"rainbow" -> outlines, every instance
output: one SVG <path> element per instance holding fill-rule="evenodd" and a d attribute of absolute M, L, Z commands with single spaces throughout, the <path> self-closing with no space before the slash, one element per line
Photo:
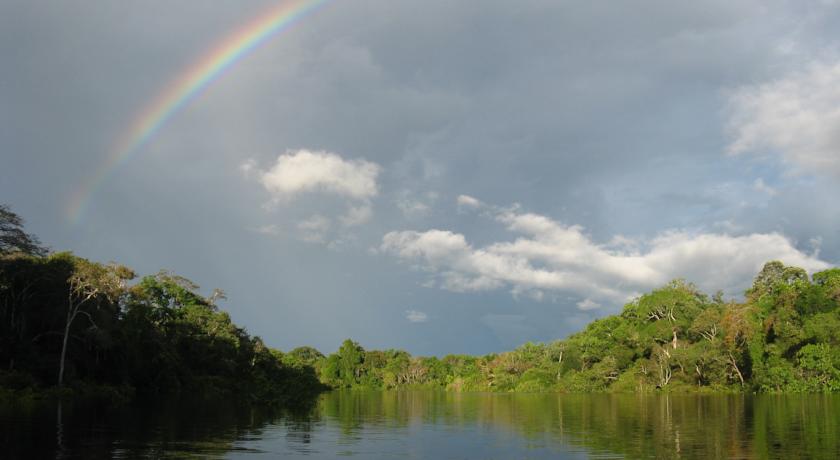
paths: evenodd
<path fill-rule="evenodd" d="M 171 119 L 215 80 L 246 55 L 279 33 L 285 30 L 330 0 L 287 0 L 261 14 L 254 20 L 232 34 L 187 68 L 146 107 L 135 117 L 134 121 L 122 136 L 116 146 L 97 170 L 71 197 L 65 212 L 71 223 L 77 223 L 84 214 L 94 194 L 102 185 L 111 173 L 145 145 Z"/>

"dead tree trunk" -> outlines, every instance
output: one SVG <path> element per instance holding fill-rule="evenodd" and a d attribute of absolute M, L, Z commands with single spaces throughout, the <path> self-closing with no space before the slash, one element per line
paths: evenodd
<path fill-rule="evenodd" d="M 71 324 L 72 324 L 68 313 L 68 319 L 66 323 L 64 332 L 63 336 L 61 353 L 60 358 L 60 364 L 58 378 L 58 386 L 61 387 L 63 386 L 63 378 L 65 369 L 66 355 L 67 347 Z"/>
<path fill-rule="evenodd" d="M 742 387 L 743 387 L 745 383 L 743 376 L 738 366 L 736 361 L 731 353 L 728 354 L 729 357 L 730 363 L 735 371 L 740 381 L 741 388 Z"/>
<path fill-rule="evenodd" d="M 88 312 L 81 310 L 81 307 L 87 302 L 99 294 L 99 289 L 94 289 L 87 293 L 83 298 L 78 301 L 74 299 L 74 294 L 76 290 L 71 289 L 68 299 L 68 312 L 63 336 L 58 378 L 58 386 L 63 387 L 67 348 L 71 327 L 77 316 L 80 314 L 87 316 L 93 328 L 97 327 L 91 316 Z"/>

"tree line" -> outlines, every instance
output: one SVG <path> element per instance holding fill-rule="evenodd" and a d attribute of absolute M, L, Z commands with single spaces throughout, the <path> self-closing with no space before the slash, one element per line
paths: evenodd
<path fill-rule="evenodd" d="M 289 361 L 284 353 L 269 347 L 258 337 L 251 336 L 215 304 L 225 295 L 217 289 L 208 298 L 199 294 L 197 285 L 185 278 L 165 271 L 138 278 L 132 270 L 122 265 L 93 262 L 66 252 L 50 253 L 35 237 L 23 231 L 23 221 L 6 206 L 0 206 L 0 390 L 20 392 L 59 388 L 66 392 L 114 392 L 127 398 L 135 394 L 193 394 L 209 396 L 234 396 L 256 400 L 289 403 L 298 402 L 320 392 L 322 388 L 312 367 Z"/>
<path fill-rule="evenodd" d="M 583 330 L 565 339 L 547 343 L 527 343 L 512 351 L 481 356 L 451 355 L 443 357 L 415 357 L 402 350 L 366 350 L 355 342 L 347 339 L 336 353 L 324 356 L 310 350 L 305 359 L 294 357 L 315 367 L 322 381 L 333 387 L 399 388 L 406 387 L 444 388 L 457 391 L 580 392 L 649 392 L 658 391 L 795 393 L 840 391 L 840 278 L 840 269 L 834 268 L 816 273 L 811 277 L 802 269 L 771 260 L 763 267 L 742 302 L 725 302 L 720 294 L 709 297 L 688 281 L 676 280 L 625 305 L 621 313 L 595 320 Z"/>
<path fill-rule="evenodd" d="M 840 392 L 840 274 L 838 267 L 808 275 L 803 269 L 772 261 L 764 266 L 741 302 L 725 301 L 720 293 L 710 297 L 688 282 L 677 279 L 626 304 L 620 314 L 598 319 L 568 338 L 547 343 L 527 343 L 512 351 L 478 356 L 419 357 L 402 350 L 366 350 L 353 340 L 345 340 L 337 352 L 326 355 L 311 347 L 300 347 L 285 353 L 268 347 L 259 337 L 251 336 L 215 305 L 225 294 L 217 290 L 207 297 L 198 294 L 199 287 L 187 279 L 165 271 L 139 278 L 126 266 L 89 261 L 66 252 L 52 253 L 23 229 L 23 221 L 7 207 L 0 205 L 0 389 L 22 390 L 55 387 L 84 388 L 91 385 L 147 394 L 190 392 L 194 394 L 235 395 L 256 400 L 296 401 L 327 388 L 436 388 L 457 391 L 584 392 L 720 391 L 735 392 Z"/>

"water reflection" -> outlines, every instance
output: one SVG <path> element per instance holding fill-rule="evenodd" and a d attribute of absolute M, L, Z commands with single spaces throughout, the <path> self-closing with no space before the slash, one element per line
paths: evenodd
<path fill-rule="evenodd" d="M 355 455 L 361 458 L 737 458 L 840 458 L 840 398 L 833 396 L 695 396 L 486 394 L 409 391 L 400 392 L 337 391 L 323 395 L 313 408 L 299 412 L 223 402 L 190 403 L 181 401 L 116 409 L 84 405 L 0 404 L 0 458 L 70 458 L 201 457 L 210 458 L 268 457 L 333 458 Z"/>
<path fill-rule="evenodd" d="M 631 457 L 689 458 L 839 458 L 840 400 L 835 396 L 765 396 L 753 397 L 742 395 L 715 396 L 587 395 L 538 395 L 400 392 L 342 392 L 332 394 L 323 401 L 320 408 L 322 414 L 338 423 L 348 440 L 359 438 L 366 431 L 386 429 L 395 433 L 406 432 L 410 426 L 432 426 L 468 430 L 490 429 L 497 433 L 514 434 L 538 447 L 577 446 L 593 454 L 614 454 Z"/>

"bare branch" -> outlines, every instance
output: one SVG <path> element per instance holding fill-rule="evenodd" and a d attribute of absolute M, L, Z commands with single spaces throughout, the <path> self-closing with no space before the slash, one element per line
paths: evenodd
<path fill-rule="evenodd" d="M 99 329 L 97 325 L 94 321 L 92 317 L 88 312 L 81 310 L 80 310 L 77 312 L 84 315 L 87 317 L 91 324 L 93 329 Z"/>

